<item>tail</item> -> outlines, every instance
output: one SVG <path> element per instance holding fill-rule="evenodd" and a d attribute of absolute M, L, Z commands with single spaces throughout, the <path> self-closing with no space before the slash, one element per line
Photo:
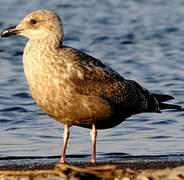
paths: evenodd
<path fill-rule="evenodd" d="M 152 93 L 155 98 L 157 99 L 160 110 L 169 109 L 182 110 L 182 107 L 178 105 L 163 103 L 163 102 L 174 99 L 175 98 L 169 95 L 164 95 Z"/>

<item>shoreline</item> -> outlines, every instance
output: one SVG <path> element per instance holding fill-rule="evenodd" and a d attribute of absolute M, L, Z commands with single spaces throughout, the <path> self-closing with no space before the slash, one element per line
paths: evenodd
<path fill-rule="evenodd" d="M 118 161 L 100 161 L 94 164 L 86 161 L 79 161 L 67 162 L 66 165 L 73 166 L 81 168 L 89 168 L 94 167 L 109 166 L 114 165 L 119 169 L 125 169 L 127 168 L 135 170 L 142 170 L 155 169 L 174 168 L 180 166 L 184 166 L 184 160 L 151 160 L 147 159 L 149 160 L 138 160 Z M 33 163 L 26 163 L 18 164 L 17 164 L 14 159 L 14 163 L 10 164 L 10 160 L 9 159 L 8 164 L 2 165 L 4 164 L 0 164 L 0 171 L 8 171 L 6 170 L 14 171 L 18 171 L 22 170 L 26 171 L 31 170 L 52 170 L 57 165 L 62 163 L 56 162 L 44 162 L 42 161 L 41 163 L 37 162 Z"/>
<path fill-rule="evenodd" d="M 14 164 L 4 165 L 0 166 L 0 180 L 20 180 L 24 179 L 39 180 L 74 180 L 95 179 L 99 180 L 100 179 L 109 180 L 113 179 L 120 180 L 169 180 L 184 180 L 184 160 L 180 161 L 172 160 L 170 161 L 166 160 L 152 161 L 154 160 L 149 160 L 145 161 L 134 161 L 130 162 L 122 161 L 110 161 L 98 162 L 94 164 L 87 162 L 71 162 L 66 164 L 58 163 L 52 163 L 40 164 L 42 163 L 24 164 L 19 165 Z"/>

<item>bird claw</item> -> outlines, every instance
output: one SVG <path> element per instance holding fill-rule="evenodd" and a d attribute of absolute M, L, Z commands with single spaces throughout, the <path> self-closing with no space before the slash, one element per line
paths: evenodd
<path fill-rule="evenodd" d="M 91 159 L 90 163 L 91 162 L 92 163 L 96 163 L 96 159 Z"/>
<path fill-rule="evenodd" d="M 64 163 L 62 164 L 66 163 L 66 159 L 62 157 L 61 156 L 60 163 Z"/>

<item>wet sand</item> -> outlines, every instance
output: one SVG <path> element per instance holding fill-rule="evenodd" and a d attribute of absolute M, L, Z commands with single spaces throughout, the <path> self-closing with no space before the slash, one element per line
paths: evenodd
<path fill-rule="evenodd" d="M 18 164 L 14 163 L 10 164 L 10 160 L 8 165 L 0 165 L 0 179 L 6 180 L 13 179 L 17 180 L 22 179 L 36 179 L 40 180 L 43 179 L 47 180 L 52 179 L 71 179 L 75 180 L 86 179 L 113 179 L 117 178 L 121 180 L 147 180 L 151 179 L 154 180 L 158 179 L 161 180 L 168 179 L 172 178 L 172 180 L 184 179 L 184 160 L 146 160 L 142 161 L 112 161 L 98 162 L 94 164 L 87 162 L 82 161 L 80 162 L 71 162 L 66 164 L 56 163 L 58 162 L 50 163 L 42 163 Z"/>
<path fill-rule="evenodd" d="M 70 162 L 65 164 L 69 165 L 74 166 L 82 168 L 92 167 L 96 167 L 108 165 L 115 165 L 119 168 L 117 169 L 124 169 L 128 168 L 136 170 L 156 169 L 173 168 L 180 166 L 184 166 L 184 160 L 146 160 L 142 161 L 106 161 L 98 162 L 93 164 L 93 163 L 83 161 L 79 162 Z M 49 170 L 54 169 L 55 165 L 60 163 L 54 162 L 56 163 L 41 163 L 21 164 L 15 164 L 17 163 L 10 164 L 10 159 L 8 165 L 0 165 L 0 170 L 10 170 L 14 171 L 25 170 L 23 171 L 32 170 Z"/>

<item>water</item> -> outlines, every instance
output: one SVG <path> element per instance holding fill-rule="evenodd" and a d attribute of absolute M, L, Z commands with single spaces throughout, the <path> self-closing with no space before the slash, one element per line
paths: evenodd
<path fill-rule="evenodd" d="M 55 0 L 50 1 L 36 0 L 31 2 L 20 0 L 9 0 L 11 1 L 0 0 L 0 31 L 15 25 L 28 13 L 34 10 L 46 8 L 54 11 L 62 17 L 65 35 L 64 44 L 74 47 L 83 51 L 102 60 L 120 73 L 124 77 L 135 80 L 145 87 L 157 93 L 164 93 L 173 95 L 176 99 L 170 102 L 184 106 L 184 26 L 184 4 L 182 0 L 169 1 L 155 0 L 135 0 L 125 1 L 117 0 L 87 1 L 79 0 L 63 1 Z M 26 80 L 24 76 L 22 65 L 22 52 L 27 40 L 26 38 L 14 36 L 6 39 L 0 39 L 0 153 L 0 158 L 13 156 L 20 157 L 43 157 L 53 159 L 58 159 L 61 153 L 63 125 L 51 119 L 40 110 L 31 97 Z M 97 150 L 97 160 L 115 160 L 149 158 L 174 158 L 184 159 L 184 112 L 171 111 L 167 111 L 161 114 L 141 114 L 133 116 L 123 123 L 115 128 L 99 131 L 98 135 Z M 70 160 L 89 160 L 91 152 L 91 142 L 88 129 L 77 127 L 71 127 L 71 135 L 67 150 Z"/>

